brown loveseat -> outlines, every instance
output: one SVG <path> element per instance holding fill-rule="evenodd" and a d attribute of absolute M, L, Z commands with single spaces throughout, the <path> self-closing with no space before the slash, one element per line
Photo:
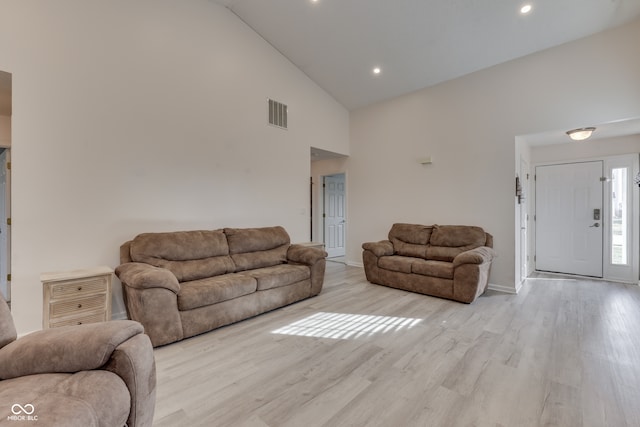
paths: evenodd
<path fill-rule="evenodd" d="M 115 271 L 122 283 L 125 302 L 130 318 L 142 323 L 154 346 L 170 343 L 275 309 L 318 294 L 322 289 L 327 253 L 320 249 L 290 244 L 290 238 L 284 228 L 278 226 L 259 228 L 228 228 L 216 230 L 188 231 L 141 234 L 121 246 L 121 264 Z"/>
<path fill-rule="evenodd" d="M 155 363 L 152 345 L 139 323 L 127 320 L 120 320 L 75 326 L 67 326 L 35 332 L 18 339 L 9 309 L 4 299 L 0 295 L 0 425 L 15 426 L 55 426 L 76 427 L 97 426 L 122 426 L 137 427 L 152 426 L 156 391 Z"/>
<path fill-rule="evenodd" d="M 366 277 L 369 282 L 414 292 L 470 303 L 485 291 L 487 285 L 491 263 L 495 255 L 492 236 L 479 227 L 469 226 L 430 226 L 410 224 L 393 224 L 388 236 L 388 240 L 363 243 L 363 260 Z"/>

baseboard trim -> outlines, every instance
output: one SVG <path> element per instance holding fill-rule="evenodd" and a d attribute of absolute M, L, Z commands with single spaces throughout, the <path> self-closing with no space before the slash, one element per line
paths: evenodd
<path fill-rule="evenodd" d="M 127 320 L 128 318 L 126 311 L 119 311 L 121 312 L 113 313 L 112 311 L 112 320 Z"/>
<path fill-rule="evenodd" d="M 517 285 L 515 289 L 507 286 L 490 283 L 489 283 L 487 287 L 487 289 L 494 291 L 511 294 L 517 294 L 520 290 L 522 286 L 522 284 Z"/>
<path fill-rule="evenodd" d="M 364 268 L 364 264 L 361 262 L 346 261 L 345 263 L 346 265 L 355 267 Z"/>

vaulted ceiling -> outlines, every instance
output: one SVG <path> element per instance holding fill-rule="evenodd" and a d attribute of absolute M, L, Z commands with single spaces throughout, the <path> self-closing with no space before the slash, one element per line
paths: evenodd
<path fill-rule="evenodd" d="M 640 18 L 640 0 L 211 0 L 228 8 L 319 85 L 347 108 L 352 109 L 423 88 L 485 68 L 596 33 Z M 520 10 L 524 4 L 531 4 L 531 12 L 523 14 Z M 373 74 L 374 67 L 380 67 L 380 74 Z"/>

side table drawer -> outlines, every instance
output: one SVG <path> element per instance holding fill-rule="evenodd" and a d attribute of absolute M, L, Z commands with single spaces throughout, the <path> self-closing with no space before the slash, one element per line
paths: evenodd
<path fill-rule="evenodd" d="M 59 321 L 53 320 L 49 323 L 51 328 L 64 326 L 77 325 L 92 323 L 102 322 L 108 320 L 105 315 L 105 313 L 99 313 L 97 314 L 90 314 L 88 315 L 60 320 Z"/>
<path fill-rule="evenodd" d="M 50 316 L 52 321 L 56 318 L 90 311 L 104 309 L 106 302 L 106 294 L 103 293 L 86 297 L 85 298 L 60 300 L 50 303 Z"/>
<path fill-rule="evenodd" d="M 91 294 L 97 292 L 107 292 L 107 277 L 98 277 L 100 278 L 74 280 L 62 283 L 52 284 L 50 292 L 51 296 L 51 299 L 58 299 L 70 297 L 80 296 L 84 294 Z"/>

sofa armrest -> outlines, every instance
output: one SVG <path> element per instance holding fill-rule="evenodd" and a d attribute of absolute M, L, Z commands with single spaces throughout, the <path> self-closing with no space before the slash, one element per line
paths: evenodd
<path fill-rule="evenodd" d="M 132 262 L 123 264 L 117 267 L 115 271 L 116 275 L 122 282 L 128 286 L 139 289 L 160 288 L 165 288 L 170 290 L 177 294 L 180 290 L 180 285 L 174 274 L 169 270 L 143 263 Z"/>
<path fill-rule="evenodd" d="M 490 262 L 497 256 L 496 252 L 491 248 L 486 246 L 482 246 L 461 253 L 456 256 L 453 261 L 453 267 L 455 268 L 461 265 L 466 264 L 481 264 L 485 263 Z"/>
<path fill-rule="evenodd" d="M 394 249 L 392 243 L 388 240 L 382 240 L 384 241 L 372 242 L 367 242 L 362 244 L 362 248 L 365 250 L 368 250 L 378 257 L 384 256 L 388 256 L 393 255 Z"/>
<path fill-rule="evenodd" d="M 297 244 L 293 244 L 289 246 L 287 253 L 287 259 L 295 263 L 307 265 L 311 266 L 320 260 L 326 258 L 328 254 L 322 249 L 305 246 Z"/>
<path fill-rule="evenodd" d="M 62 327 L 34 332 L 8 344 L 0 350 L 0 379 L 6 379 L 35 374 L 48 373 L 71 373 L 87 370 L 98 369 L 108 362 L 115 348 L 124 342 L 135 336 L 143 333 L 143 328 L 140 323 L 128 320 L 116 320 L 107 322 Z"/>

